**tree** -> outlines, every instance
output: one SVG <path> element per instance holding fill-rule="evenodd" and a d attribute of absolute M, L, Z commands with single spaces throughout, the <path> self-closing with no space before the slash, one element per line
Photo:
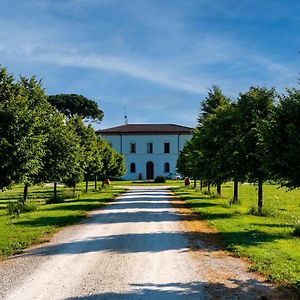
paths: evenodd
<path fill-rule="evenodd" d="M 85 126 L 82 120 L 79 116 L 75 116 L 70 119 L 69 123 L 71 123 L 75 132 L 78 137 L 78 140 L 83 152 L 82 155 L 81 165 L 83 170 L 85 182 L 86 182 L 86 193 L 88 190 L 88 185 L 89 177 L 96 174 L 102 170 L 103 164 L 101 160 L 101 153 L 99 150 L 97 143 L 97 138 L 94 130 L 91 125 Z"/>
<path fill-rule="evenodd" d="M 98 106 L 96 102 L 88 99 L 82 95 L 72 94 L 60 94 L 56 95 L 52 95 L 48 96 L 48 100 L 51 104 L 57 108 L 57 110 L 61 112 L 69 118 L 76 116 L 80 116 L 81 118 L 86 119 L 97 122 L 101 122 L 103 118 L 103 112 Z"/>
<path fill-rule="evenodd" d="M 266 165 L 271 174 L 272 178 L 278 180 L 281 185 L 292 189 L 300 187 L 300 138 L 299 140 L 300 132 L 300 90 L 294 89 L 288 90 L 286 95 L 282 95 L 279 103 L 271 117 L 265 124 L 263 135 L 263 139 L 266 150 Z"/>
<path fill-rule="evenodd" d="M 193 177 L 194 174 L 192 166 L 190 163 L 191 159 L 192 152 L 193 150 L 192 143 L 191 141 L 187 141 L 184 146 L 182 150 L 180 152 L 177 161 L 176 168 L 179 173 L 186 177 Z"/>
<path fill-rule="evenodd" d="M 108 144 L 108 142 L 101 138 L 99 138 L 97 142 L 98 144 L 98 149 L 100 150 L 103 166 L 103 167 L 100 173 L 98 174 L 102 180 L 111 177 L 119 176 L 118 173 L 122 173 L 125 171 L 125 167 L 123 159 L 124 159 L 122 155 L 117 155 L 117 154 L 113 148 Z M 117 169 L 120 167 L 120 170 Z"/>
<path fill-rule="evenodd" d="M 13 176 L 15 167 L 14 164 L 14 160 L 12 155 L 14 148 L 15 144 L 15 140 L 11 134 L 12 132 L 12 127 L 15 122 L 16 114 L 20 107 L 16 103 L 21 100 L 21 95 L 17 87 L 14 82 L 14 77 L 10 74 L 9 74 L 5 68 L 0 68 L 0 188 L 10 187 L 14 180 Z"/>
<path fill-rule="evenodd" d="M 1 188 L 7 187 L 15 182 L 24 182 L 24 190 L 23 201 L 26 202 L 28 191 L 28 186 L 35 181 L 37 175 L 41 169 L 43 164 L 42 160 L 45 154 L 46 128 L 48 117 L 51 113 L 51 106 L 47 101 L 45 94 L 40 82 L 33 77 L 29 79 L 21 77 L 19 81 L 15 82 L 14 77 L 8 73 L 3 67 L 0 71 L 0 89 L 1 93 L 0 114 L 0 166 L 0 182 Z"/>
<path fill-rule="evenodd" d="M 109 173 L 109 177 L 118 178 L 122 177 L 124 175 L 126 171 L 126 167 L 125 162 L 124 155 L 116 152 L 111 148 L 114 156 L 115 156 L 115 165 L 110 169 L 108 173 Z"/>
<path fill-rule="evenodd" d="M 217 191 L 220 195 L 221 191 L 222 176 L 221 172 L 224 168 L 220 164 L 223 164 L 223 160 L 218 160 L 217 157 L 219 154 L 220 147 L 221 147 L 219 139 L 223 137 L 221 132 L 222 128 L 213 120 L 217 120 L 214 116 L 217 110 L 225 106 L 229 105 L 230 101 L 223 93 L 220 87 L 215 85 L 208 91 L 208 95 L 202 103 L 201 107 L 201 111 L 198 120 L 198 130 L 195 134 L 196 138 L 195 137 L 196 148 L 202 153 L 198 157 L 206 161 L 206 168 L 201 172 L 208 183 L 208 189 L 211 183 L 217 186 Z M 217 162 L 219 162 L 218 166 Z"/>
<path fill-rule="evenodd" d="M 200 114 L 198 118 L 198 127 L 202 127 L 201 126 L 208 115 L 213 114 L 216 109 L 221 106 L 227 103 L 229 103 L 229 99 L 224 95 L 220 87 L 216 85 L 214 85 L 209 89 L 208 94 L 208 95 L 203 102 L 202 100 Z"/>
<path fill-rule="evenodd" d="M 243 169 L 244 171 L 242 175 L 248 178 L 250 181 L 258 183 L 258 213 L 261 214 L 263 205 L 263 182 L 269 177 L 264 163 L 266 156 L 265 148 L 263 147 L 262 132 L 262 127 L 265 119 L 269 117 L 274 107 L 274 102 L 276 94 L 275 90 L 271 89 L 256 87 L 251 87 L 247 93 L 240 94 L 237 104 L 239 118 L 240 128 L 240 151 L 241 155 L 244 159 Z"/>
<path fill-rule="evenodd" d="M 86 164 L 84 154 L 84 148 L 82 145 L 82 140 L 80 134 L 79 134 L 82 121 L 81 118 L 73 117 L 66 123 L 67 129 L 74 138 L 72 146 L 73 146 L 73 152 L 71 152 L 69 158 L 71 162 L 68 169 L 68 173 L 66 175 L 63 179 L 63 181 L 67 186 L 72 187 L 75 192 L 76 188 L 76 185 L 82 178 L 84 174 L 84 169 Z"/>
<path fill-rule="evenodd" d="M 221 184 L 229 180 L 234 179 L 234 191 L 233 202 L 236 203 L 238 195 L 238 180 L 241 179 L 239 161 L 240 163 L 239 150 L 239 141 L 237 137 L 238 132 L 237 127 L 236 105 L 229 102 L 225 102 L 213 111 L 215 112 L 207 115 L 200 129 L 198 130 L 196 139 L 199 149 L 201 149 L 201 159 L 205 161 L 206 169 L 203 174 L 204 178 L 214 185 L 216 185 L 218 194 L 221 194 Z"/>
<path fill-rule="evenodd" d="M 207 169 L 206 163 L 204 159 L 199 139 L 200 131 L 198 127 L 193 133 L 191 140 L 187 141 L 183 149 L 180 153 L 177 162 L 177 168 L 178 172 L 184 175 L 184 176 L 194 178 L 194 187 L 196 182 L 196 179 L 200 179 L 200 187 L 202 190 L 202 182 L 206 175 Z"/>
<path fill-rule="evenodd" d="M 80 163 L 82 156 L 82 149 L 79 144 L 78 137 L 71 126 L 69 126 L 65 123 L 64 116 L 59 113 L 54 113 L 49 124 L 48 133 L 48 137 L 46 143 L 46 151 L 45 156 L 43 159 L 43 169 L 39 172 L 37 180 L 40 182 L 54 182 L 54 197 L 57 198 L 57 183 L 74 179 L 76 173 L 81 172 Z"/>

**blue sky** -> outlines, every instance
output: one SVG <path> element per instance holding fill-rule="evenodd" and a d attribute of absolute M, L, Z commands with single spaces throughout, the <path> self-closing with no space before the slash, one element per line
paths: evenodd
<path fill-rule="evenodd" d="M 103 122 L 95 128 L 105 128 L 124 124 L 124 112 L 127 111 L 129 123 L 174 123 L 189 126 L 195 126 L 200 104 L 213 84 L 219 84 L 226 95 L 233 99 L 253 85 L 258 86 L 275 87 L 280 91 L 296 86 L 300 70 L 300 1 L 296 0 L 246 0 L 67 0 L 0 0 L 0 64 L 16 75 L 35 76 L 41 78 L 47 94 L 70 93 L 81 94 L 97 102 L 105 114 Z"/>

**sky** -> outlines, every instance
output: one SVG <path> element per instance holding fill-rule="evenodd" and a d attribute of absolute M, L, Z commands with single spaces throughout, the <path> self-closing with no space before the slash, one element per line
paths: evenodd
<path fill-rule="evenodd" d="M 297 87 L 300 69 L 300 0 L 110 0 L 0 0 L 0 64 L 16 77 L 20 75 L 29 77 L 34 76 L 41 80 L 46 94 L 76 93 L 95 101 L 104 112 L 104 120 L 95 126 L 96 130 L 125 124 L 124 115 L 127 113 L 129 123 L 170 123 L 194 127 L 199 114 L 201 105 L 212 85 L 220 85 L 225 95 L 235 101 L 241 92 L 246 92 L 250 86 L 274 87 L 280 92 L 284 92 L 286 88 Z"/>

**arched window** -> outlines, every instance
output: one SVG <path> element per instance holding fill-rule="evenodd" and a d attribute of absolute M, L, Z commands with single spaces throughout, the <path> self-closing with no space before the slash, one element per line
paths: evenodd
<path fill-rule="evenodd" d="M 130 171 L 131 173 L 135 173 L 136 171 L 136 167 L 135 163 L 131 163 L 130 166 Z"/>
<path fill-rule="evenodd" d="M 164 171 L 165 173 L 169 173 L 170 171 L 170 165 L 167 161 L 164 165 Z"/>

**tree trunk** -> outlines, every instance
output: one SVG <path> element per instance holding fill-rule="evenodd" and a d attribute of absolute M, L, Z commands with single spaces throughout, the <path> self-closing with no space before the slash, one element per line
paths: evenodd
<path fill-rule="evenodd" d="M 23 198 L 23 202 L 24 204 L 27 200 L 28 196 L 28 190 L 29 184 L 27 183 L 24 184 Z"/>
<path fill-rule="evenodd" d="M 262 215 L 263 201 L 263 181 L 260 177 L 258 180 L 258 214 Z"/>
<path fill-rule="evenodd" d="M 76 182 L 74 180 L 73 187 L 73 191 L 75 194 L 76 190 Z"/>
<path fill-rule="evenodd" d="M 220 195 L 221 195 L 221 183 L 218 183 L 217 186 L 217 194 Z"/>
<path fill-rule="evenodd" d="M 89 179 L 88 181 L 88 176 L 86 176 L 85 181 L 86 182 L 85 189 L 86 194 L 88 191 L 88 185 Z"/>
<path fill-rule="evenodd" d="M 95 175 L 95 184 L 94 187 L 96 191 L 97 189 L 97 175 Z"/>
<path fill-rule="evenodd" d="M 203 179 L 201 179 L 200 182 L 200 189 L 202 192 L 203 186 Z"/>
<path fill-rule="evenodd" d="M 208 183 L 207 188 L 208 192 L 210 192 L 211 191 L 210 187 L 210 183 Z"/>
<path fill-rule="evenodd" d="M 194 188 L 196 188 L 196 179 L 194 179 Z"/>
<path fill-rule="evenodd" d="M 234 189 L 233 202 L 235 205 L 238 201 L 238 180 L 236 177 L 234 180 Z"/>
<path fill-rule="evenodd" d="M 57 198 L 57 182 L 54 182 L 54 198 Z"/>

